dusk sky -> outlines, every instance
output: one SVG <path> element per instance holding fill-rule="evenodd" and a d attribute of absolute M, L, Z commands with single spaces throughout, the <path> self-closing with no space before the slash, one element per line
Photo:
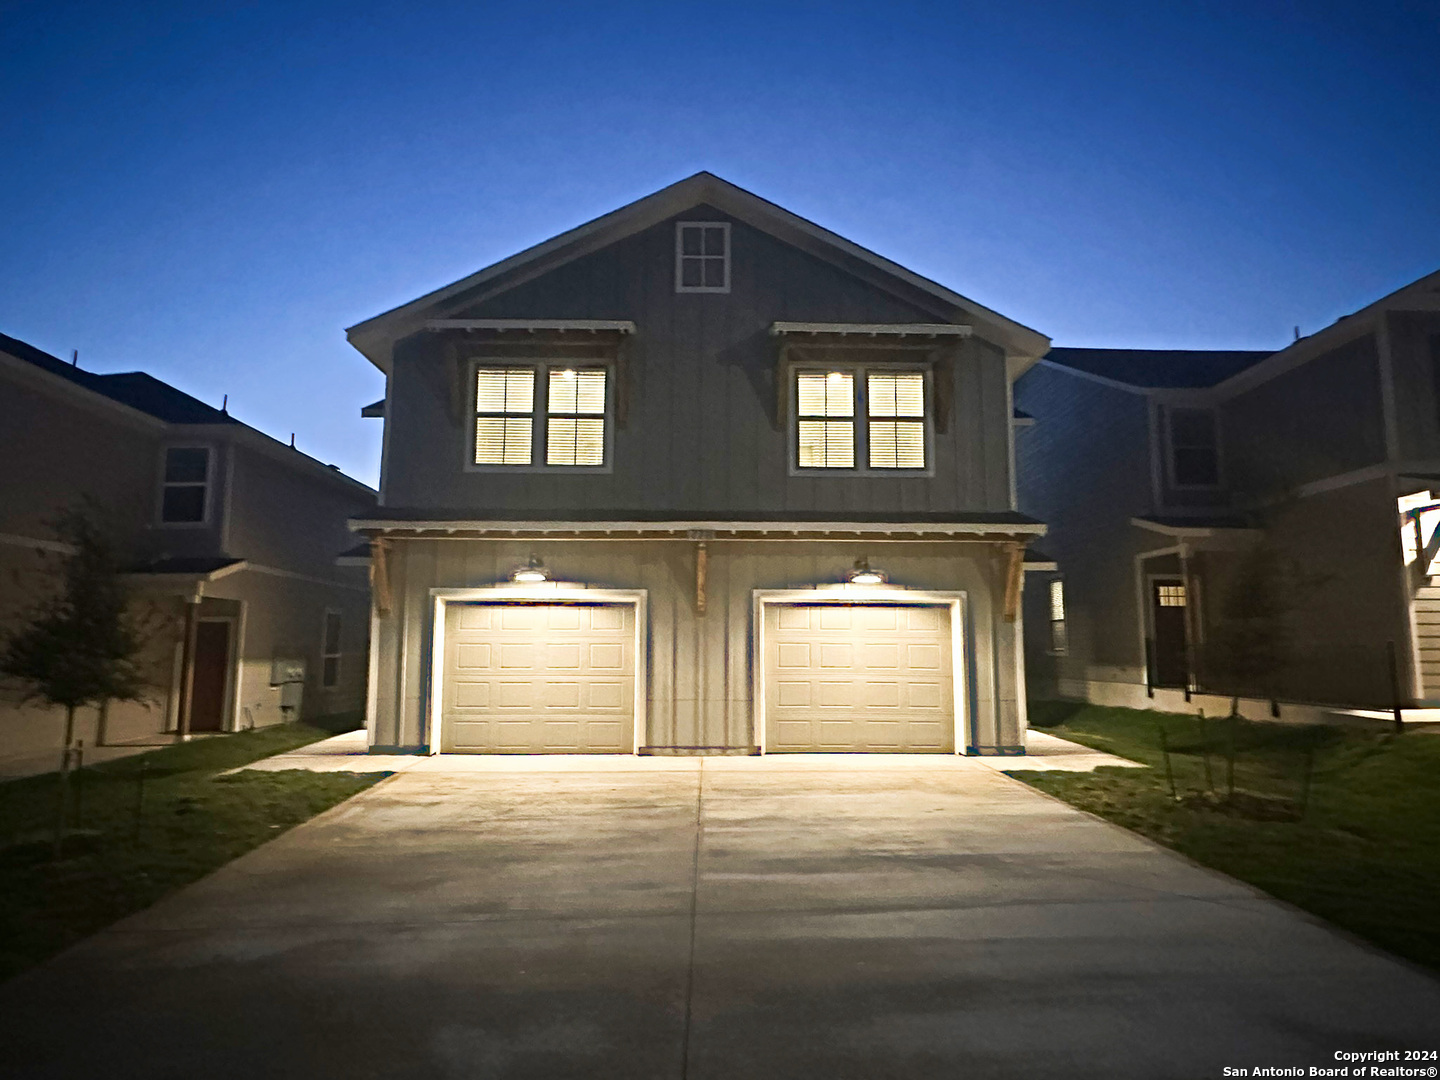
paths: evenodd
<path fill-rule="evenodd" d="M 0 330 L 95 371 L 146 370 L 270 433 L 372 484 L 378 480 L 380 426 L 357 411 L 384 391 L 379 373 L 344 341 L 344 328 L 704 168 L 1047 334 L 1060 346 L 1275 348 L 1440 267 L 1440 3 L 832 4 L 73 4 L 0 0 L 0 146 Z"/>

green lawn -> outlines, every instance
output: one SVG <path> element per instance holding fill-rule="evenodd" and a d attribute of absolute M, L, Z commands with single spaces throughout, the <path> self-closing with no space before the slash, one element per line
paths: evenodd
<path fill-rule="evenodd" d="M 51 840 L 57 797 L 55 773 L 0 784 L 0 980 L 10 976 L 124 916 L 138 910 L 376 782 L 381 774 L 282 772 L 217 776 L 219 772 L 332 735 L 332 730 L 296 723 L 222 737 L 201 739 L 72 773 L 71 798 L 81 817 L 60 861 L 53 858 Z M 143 803 L 137 826 L 137 808 L 143 775 Z"/>
<path fill-rule="evenodd" d="M 1440 734 L 1394 734 L 1350 729 L 1239 722 L 1236 726 L 1235 800 L 1230 802 L 1225 758 L 1229 722 L 1209 720 L 1210 780 L 1206 780 L 1201 723 L 1195 717 L 1059 702 L 1034 703 L 1031 724 L 1050 733 L 1153 766 L 1147 770 L 1110 768 L 1088 775 L 1013 771 L 1019 779 L 1173 848 L 1196 860 L 1254 885 L 1414 961 L 1440 969 L 1440 920 L 1436 916 L 1440 887 Z M 1171 795 L 1160 747 L 1160 730 L 1165 730 L 1178 800 Z M 1309 798 L 1301 813 L 1307 757 L 1314 759 Z"/>

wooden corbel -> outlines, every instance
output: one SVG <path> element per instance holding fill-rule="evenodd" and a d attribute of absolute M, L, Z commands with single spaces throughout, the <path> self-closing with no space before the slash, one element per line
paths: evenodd
<path fill-rule="evenodd" d="M 628 349 L 626 335 L 621 334 L 616 346 L 614 359 L 615 369 L 615 422 L 618 430 L 625 430 L 627 425 L 630 391 L 630 379 Z"/>
<path fill-rule="evenodd" d="M 697 541 L 696 552 L 695 606 L 698 617 L 706 614 L 707 600 L 708 554 L 707 541 L 713 538 L 713 530 L 689 530 L 688 538 Z"/>
<path fill-rule="evenodd" d="M 1023 575 L 1024 545 L 1018 542 L 1010 542 L 1005 545 L 1005 573 L 1003 609 L 1002 614 L 1006 622 L 1015 622 L 1018 617 Z"/>
<path fill-rule="evenodd" d="M 774 373 L 775 385 L 775 412 L 773 426 L 776 431 L 783 431 L 788 421 L 790 402 L 790 380 L 788 375 L 789 345 L 783 336 L 778 339 Z"/>
<path fill-rule="evenodd" d="M 374 607 L 377 615 L 383 618 L 389 615 L 392 609 L 392 601 L 388 563 L 389 541 L 381 538 L 372 538 L 370 545 L 370 580 Z"/>
<path fill-rule="evenodd" d="M 441 350 L 450 392 L 449 410 L 453 421 L 457 426 L 464 422 L 468 406 L 468 390 L 466 372 L 467 365 L 461 361 L 461 353 L 457 343 L 453 338 L 444 342 Z"/>
<path fill-rule="evenodd" d="M 948 431 L 953 406 L 955 361 L 958 351 L 958 347 L 948 347 L 932 352 L 932 364 L 934 395 L 934 421 L 936 433 L 943 434 Z"/>

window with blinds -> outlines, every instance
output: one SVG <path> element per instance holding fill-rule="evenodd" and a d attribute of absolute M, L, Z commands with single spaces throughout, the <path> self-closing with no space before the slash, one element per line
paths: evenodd
<path fill-rule="evenodd" d="M 815 372 L 801 371 L 797 375 L 798 465 L 802 468 L 853 468 L 855 464 L 855 428 L 854 375 L 845 371 Z"/>
<path fill-rule="evenodd" d="M 484 465 L 529 465 L 532 461 L 533 422 L 535 381 L 535 370 L 527 368 L 508 368 L 492 369 L 480 368 L 476 376 L 476 429 L 474 463 Z"/>
<path fill-rule="evenodd" d="M 923 469 L 925 465 L 924 376 L 921 372 L 872 373 L 867 374 L 868 432 L 868 463 L 872 469 Z"/>
<path fill-rule="evenodd" d="M 606 393 L 606 369 L 551 369 L 548 374 L 546 461 L 547 465 L 598 466 L 604 465 Z"/>

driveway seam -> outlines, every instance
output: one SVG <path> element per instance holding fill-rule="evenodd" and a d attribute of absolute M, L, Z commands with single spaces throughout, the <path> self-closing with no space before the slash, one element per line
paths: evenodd
<path fill-rule="evenodd" d="M 702 830 L 704 760 L 701 756 L 696 774 L 696 798 L 695 837 L 692 868 L 692 889 L 689 932 L 689 946 L 686 977 L 684 1017 L 682 1029 L 682 1050 L 680 1080 L 687 1080 L 691 1028 L 696 946 L 696 929 L 698 914 L 698 879 Z"/>

